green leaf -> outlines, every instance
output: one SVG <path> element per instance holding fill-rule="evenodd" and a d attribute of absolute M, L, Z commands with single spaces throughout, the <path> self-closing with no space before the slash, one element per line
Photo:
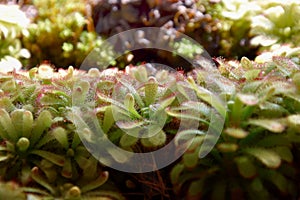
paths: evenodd
<path fill-rule="evenodd" d="M 5 138 L 14 142 L 17 142 L 18 138 L 18 136 L 14 126 L 13 125 L 12 121 L 8 113 L 5 109 L 0 109 L 0 123 L 3 128 L 3 130 L 5 130 L 7 134 L 7 138 Z"/>
<path fill-rule="evenodd" d="M 271 149 L 274 150 L 281 158 L 283 160 L 287 162 L 292 163 L 293 161 L 293 155 L 290 148 L 286 146 L 278 146 Z"/>
<path fill-rule="evenodd" d="M 180 140 L 189 141 L 190 139 L 194 139 L 195 141 L 195 135 L 205 135 L 205 132 L 204 132 L 200 130 L 186 129 L 188 130 L 185 130 L 181 131 L 176 134 L 174 143 L 177 145 L 181 144 L 180 143 Z M 202 143 L 203 138 L 200 139 L 199 137 L 196 138 L 201 140 Z"/>
<path fill-rule="evenodd" d="M 205 180 L 203 177 L 202 179 L 194 181 L 191 183 L 188 189 L 188 199 L 201 199 L 201 198 L 203 194 Z"/>
<path fill-rule="evenodd" d="M 294 74 L 292 78 L 293 82 L 294 83 L 298 90 L 300 90 L 300 72 L 298 72 Z"/>
<path fill-rule="evenodd" d="M 249 133 L 244 130 L 240 128 L 227 128 L 224 130 L 224 134 L 225 133 L 230 136 L 235 138 L 240 139 L 245 138 L 248 134 Z"/>
<path fill-rule="evenodd" d="M 199 159 L 198 156 L 198 151 L 194 151 L 194 152 L 185 153 L 182 158 L 183 160 L 183 162 L 185 166 L 187 169 L 191 169 L 195 168 L 197 164 Z"/>
<path fill-rule="evenodd" d="M 186 114 L 183 112 L 178 111 L 178 109 L 180 109 L 180 107 L 178 108 L 166 108 L 165 110 L 167 114 L 171 116 L 176 118 L 181 119 L 196 120 L 205 124 L 209 125 L 210 123 L 204 119 L 200 118 L 201 117 L 198 117 L 197 113 L 194 113 L 196 112 Z"/>
<path fill-rule="evenodd" d="M 221 152 L 227 153 L 232 152 L 234 152 L 238 150 L 239 146 L 237 144 L 233 143 L 220 143 L 217 145 L 217 149 Z"/>
<path fill-rule="evenodd" d="M 237 93 L 237 98 L 244 104 L 249 106 L 253 106 L 258 104 L 259 100 L 255 95 L 247 94 L 243 94 L 239 93 L 238 95 Z"/>
<path fill-rule="evenodd" d="M 291 115 L 287 117 L 287 120 L 289 124 L 290 125 L 295 128 L 298 128 L 296 129 L 300 130 L 300 114 L 296 114 L 298 115 Z"/>
<path fill-rule="evenodd" d="M 146 124 L 146 121 L 142 120 L 142 121 L 137 120 L 133 121 L 133 120 L 131 121 L 117 121 L 116 124 L 118 127 L 124 130 L 124 129 L 128 130 L 141 127 L 142 126 Z"/>
<path fill-rule="evenodd" d="M 177 97 L 173 96 L 170 96 L 170 97 L 163 99 L 159 101 L 159 108 L 157 109 L 163 109 L 170 105 L 175 99 Z"/>
<path fill-rule="evenodd" d="M 31 144 L 35 144 L 41 137 L 45 130 L 49 128 L 51 126 L 52 122 L 52 117 L 50 112 L 46 110 L 43 110 L 35 121 L 32 131 L 32 135 L 30 140 L 31 142 Z"/>
<path fill-rule="evenodd" d="M 22 136 L 29 138 L 30 138 L 32 129 L 33 127 L 33 116 L 31 112 L 26 110 L 25 110 L 23 114 L 23 134 Z"/>
<path fill-rule="evenodd" d="M 188 77 L 187 82 L 188 80 L 188 82 L 194 90 L 199 98 L 211 105 L 212 107 L 218 111 L 221 116 L 225 118 L 226 116 L 226 108 L 222 101 L 221 100 L 211 92 L 208 90 L 204 88 L 197 85 L 192 77 Z"/>
<path fill-rule="evenodd" d="M 110 148 L 106 150 L 108 151 L 108 153 L 113 157 L 115 161 L 119 163 L 123 163 L 127 162 L 130 158 L 130 154 L 128 157 L 128 155 L 120 154 L 120 153 L 117 148 Z"/>
<path fill-rule="evenodd" d="M 43 158 L 50 161 L 51 162 L 57 165 L 62 167 L 63 165 L 64 167 L 65 159 L 63 156 L 59 155 L 57 155 L 57 154 L 42 150 L 34 150 L 32 151 L 31 152 L 31 153 L 42 157 Z"/>
<path fill-rule="evenodd" d="M 74 159 L 77 163 L 81 169 L 86 169 L 91 163 L 87 158 L 81 155 L 75 154 Z"/>
<path fill-rule="evenodd" d="M 158 90 L 158 84 L 155 78 L 153 77 L 149 77 L 148 82 L 144 84 L 145 90 L 145 100 L 144 98 L 146 105 L 147 106 L 148 106 L 154 102 L 156 98 Z"/>
<path fill-rule="evenodd" d="M 103 122 L 102 125 L 102 129 L 104 133 L 107 133 L 114 123 L 114 121 L 115 123 L 114 118 L 111 106 L 107 106 L 105 109 Z"/>
<path fill-rule="evenodd" d="M 253 67 L 253 65 L 251 61 L 246 57 L 242 57 L 240 62 L 243 68 L 246 69 L 252 69 Z"/>
<path fill-rule="evenodd" d="M 15 129 L 17 130 L 18 136 L 18 137 L 22 137 L 23 136 L 28 138 L 30 137 L 33 124 L 33 116 L 31 112 L 26 110 L 20 109 L 16 109 L 18 110 L 14 110 L 11 114 L 11 118 L 14 123 Z"/>
<path fill-rule="evenodd" d="M 66 96 L 59 95 L 52 93 L 48 93 L 44 94 L 40 100 L 40 103 L 45 106 L 51 106 L 55 105 L 64 106 L 68 105 L 68 98 L 64 97 Z"/>
<path fill-rule="evenodd" d="M 287 192 L 288 180 L 281 174 L 277 171 L 273 170 L 264 170 L 263 173 L 263 178 L 268 180 L 278 188 L 282 193 L 286 193 Z"/>
<path fill-rule="evenodd" d="M 286 109 L 283 107 L 275 103 L 271 103 L 267 101 L 264 102 L 259 105 L 259 106 L 261 110 L 265 112 L 266 113 L 262 113 L 263 116 L 268 117 L 280 117 L 287 113 L 288 113 L 287 109 Z"/>
<path fill-rule="evenodd" d="M 72 104 L 73 106 L 82 105 L 85 103 L 85 100 L 87 96 L 88 92 L 90 88 L 90 86 L 89 82 L 83 80 L 79 80 L 81 81 L 76 82 L 72 93 Z"/>
<path fill-rule="evenodd" d="M 10 116 L 11 114 L 11 119 L 14 123 L 14 125 L 16 132 L 18 138 L 22 136 L 23 134 L 23 114 L 24 110 L 20 109 L 18 109 L 11 112 Z"/>
<path fill-rule="evenodd" d="M 108 180 L 109 174 L 107 171 L 103 171 L 97 179 L 88 183 L 81 187 L 82 194 L 83 193 L 90 191 L 99 187 L 102 185 Z"/>
<path fill-rule="evenodd" d="M 53 134 L 45 134 L 34 146 L 35 149 L 39 149 L 40 148 L 44 145 L 53 140 L 55 140 L 55 136 L 54 138 Z"/>
<path fill-rule="evenodd" d="M 0 155 L 0 162 L 2 162 L 11 158 L 11 156 L 9 155 Z"/>
<path fill-rule="evenodd" d="M 280 156 L 274 151 L 269 149 L 259 148 L 246 148 L 248 149 L 244 149 L 244 152 L 255 157 L 259 160 L 266 166 L 269 168 L 277 168 L 280 166 L 281 162 Z"/>
<path fill-rule="evenodd" d="M 17 85 L 15 80 L 8 80 L 1 84 L 1 89 L 4 91 L 11 92 L 16 90 L 16 85 Z M 13 59 L 15 59 L 14 57 Z"/>
<path fill-rule="evenodd" d="M 250 196 L 253 197 L 250 199 L 255 199 L 259 197 L 259 199 L 269 199 L 269 194 L 267 190 L 265 188 L 261 179 L 259 178 L 255 178 L 250 184 L 250 188 L 251 188 L 250 192 Z"/>
<path fill-rule="evenodd" d="M 284 131 L 285 127 L 284 125 L 279 122 L 275 120 L 269 119 L 252 119 L 248 120 L 248 123 L 254 125 L 262 127 L 272 132 L 276 133 L 280 133 Z"/>
<path fill-rule="evenodd" d="M 143 117 L 136 111 L 135 106 L 135 101 L 134 96 L 130 93 L 129 93 L 125 96 L 124 103 L 124 104 L 127 110 L 135 117 L 139 119 L 140 119 Z"/>
<path fill-rule="evenodd" d="M 138 140 L 138 138 L 136 137 L 130 136 L 132 135 L 124 134 L 121 138 L 119 142 L 120 146 L 123 147 L 129 147 L 136 144 Z"/>
<path fill-rule="evenodd" d="M 80 136 L 78 134 L 76 130 L 74 133 L 72 142 L 71 147 L 73 149 L 75 149 L 81 142 Z"/>
<path fill-rule="evenodd" d="M 211 108 L 204 103 L 200 102 L 190 101 L 185 101 L 187 102 L 183 102 L 181 106 L 175 109 L 181 110 L 185 110 L 190 109 L 198 113 L 195 113 L 197 116 L 199 112 L 199 114 L 206 116 L 204 117 L 210 118 L 211 116 Z"/>
<path fill-rule="evenodd" d="M 276 66 L 283 74 L 284 75 L 288 77 L 290 77 L 293 71 L 295 71 L 299 70 L 298 66 L 291 60 L 288 58 L 276 56 L 273 56 L 272 58 L 273 62 L 277 65 Z"/>
<path fill-rule="evenodd" d="M 253 70 L 249 70 L 244 73 L 244 78 L 245 76 L 246 80 L 250 81 L 256 79 L 259 75 L 261 71 L 260 69 L 251 69 Z"/>
<path fill-rule="evenodd" d="M 0 122 L 0 139 L 2 140 L 3 139 L 7 140 L 9 137 L 9 135 L 4 128 Z"/>
<path fill-rule="evenodd" d="M 140 108 L 145 107 L 145 106 L 140 96 L 137 91 L 133 86 L 132 83 L 127 81 L 128 80 L 122 79 L 121 78 L 117 80 L 121 83 L 123 84 L 121 85 L 124 85 L 129 91 L 128 95 L 129 94 L 131 94 L 136 101 L 138 105 Z"/>
<path fill-rule="evenodd" d="M 38 183 L 39 184 L 46 188 L 47 190 L 51 192 L 52 195 L 56 195 L 56 191 L 53 186 L 50 185 L 44 176 L 42 176 L 38 167 L 34 167 L 33 169 L 32 167 L 31 173 L 32 171 L 31 175 L 32 179 Z"/>
<path fill-rule="evenodd" d="M 138 66 L 137 68 L 133 69 L 133 72 L 134 78 L 140 82 L 142 82 L 142 83 L 147 81 L 148 74 L 145 66 L 143 65 Z"/>
<path fill-rule="evenodd" d="M 153 136 L 148 138 L 141 138 L 141 140 L 140 140 L 143 145 L 143 146 L 148 147 L 155 147 L 160 146 L 164 144 L 165 144 L 166 140 L 166 133 L 162 130 L 160 131 Z"/>
<path fill-rule="evenodd" d="M 71 160 L 70 158 L 66 158 L 64 163 L 63 168 L 61 172 L 62 176 L 66 178 L 71 178 L 72 176 L 72 165 Z"/>
<path fill-rule="evenodd" d="M 170 178 L 173 185 L 177 184 L 180 177 L 180 174 L 184 171 L 185 167 L 183 164 L 179 163 L 175 165 L 175 168 L 174 166 L 170 173 Z"/>
<path fill-rule="evenodd" d="M 251 178 L 255 176 L 256 174 L 256 170 L 255 166 L 247 156 L 243 156 L 235 158 L 235 161 L 237 165 L 240 175 L 244 177 L 245 178 Z"/>
<path fill-rule="evenodd" d="M 65 129 L 61 127 L 56 127 L 58 128 L 55 128 L 52 132 L 53 135 L 58 142 L 67 150 L 69 147 L 68 137 L 67 133 Z"/>
<path fill-rule="evenodd" d="M 1 97 L 0 102 L 0 108 L 4 108 L 6 111 L 11 112 L 16 109 L 15 105 L 13 104 L 11 99 L 7 97 Z"/>
<path fill-rule="evenodd" d="M 268 135 L 266 136 L 255 144 L 258 146 L 263 147 L 284 146 L 290 146 L 291 144 L 291 143 L 288 138 L 282 135 Z"/>

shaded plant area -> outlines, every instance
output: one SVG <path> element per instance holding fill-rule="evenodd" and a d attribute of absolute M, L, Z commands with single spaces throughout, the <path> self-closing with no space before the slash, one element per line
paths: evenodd
<path fill-rule="evenodd" d="M 140 0 L 120 1 L 113 0 L 47 1 L 40 1 L 30 0 L 28 1 L 3 1 L 1 2 L 11 5 L 2 9 L 11 10 L 11 15 L 0 15 L 1 33 L 1 47 L 0 57 L 3 61 L 1 65 L 8 67 L 6 63 L 14 61 L 17 67 L 32 68 L 44 62 L 52 63 L 58 68 L 68 68 L 69 64 L 78 69 L 86 56 L 93 50 L 102 54 L 110 62 L 114 54 L 114 48 L 102 48 L 105 39 L 119 32 L 140 27 L 159 27 L 167 29 L 170 35 L 176 37 L 176 30 L 191 37 L 202 45 L 209 53 L 213 57 L 223 56 L 227 58 L 239 59 L 244 56 L 253 59 L 262 53 L 267 52 L 266 56 L 269 62 L 272 53 L 278 56 L 297 57 L 299 50 L 298 46 L 299 24 L 297 18 L 299 14 L 299 0 L 290 0 L 285 3 L 275 0 L 269 0 L 265 2 L 254 0 L 206 0 L 202 1 L 192 0 L 160 1 L 150 0 L 144 1 Z M 164 64 L 172 64 L 177 63 L 183 68 L 188 68 L 183 60 L 176 54 L 168 54 L 154 51 L 149 53 L 142 50 L 127 53 L 133 55 L 134 63 L 152 61 L 156 62 L 165 61 Z M 131 62 L 126 55 L 111 64 L 120 68 L 124 67 Z"/>

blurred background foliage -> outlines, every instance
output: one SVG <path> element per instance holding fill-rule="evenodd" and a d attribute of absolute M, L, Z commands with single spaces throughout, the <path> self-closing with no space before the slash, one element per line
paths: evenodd
<path fill-rule="evenodd" d="M 0 18 L 1 44 L 0 55 L 1 65 L 5 66 L 4 62 L 13 60 L 20 69 L 21 64 L 28 69 L 47 61 L 57 67 L 67 68 L 70 64 L 77 68 L 92 49 L 107 55 L 108 61 L 113 54 L 112 49 L 100 49 L 104 39 L 119 32 L 140 27 L 163 27 L 169 29 L 171 34 L 175 34 L 175 31 L 179 31 L 191 37 L 200 43 L 212 57 L 240 58 L 246 56 L 253 59 L 264 52 L 273 52 L 271 55 L 280 54 L 297 58 L 300 27 L 298 18 L 300 10 L 300 2 L 296 0 L 283 1 L 273 0 L 264 1 L 252 0 L 179 0 L 172 1 L 138 0 L 84 0 L 68 1 L 48 0 L 2 1 Z M 147 53 L 140 51 L 132 52 L 134 62 L 141 61 L 161 61 L 166 60 L 166 64 L 174 63 L 174 55 L 170 53 L 162 57 L 157 53 L 151 50 Z M 121 58 L 118 63 L 120 67 L 124 66 L 125 58 Z M 270 53 L 260 59 L 269 59 Z M 283 45 L 285 50 L 280 51 Z"/>

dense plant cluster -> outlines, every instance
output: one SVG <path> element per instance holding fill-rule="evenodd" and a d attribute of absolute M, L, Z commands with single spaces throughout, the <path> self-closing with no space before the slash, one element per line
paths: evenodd
<path fill-rule="evenodd" d="M 34 66 L 46 60 L 54 64 L 58 67 L 67 67 L 70 65 L 79 66 L 91 50 L 103 53 L 107 53 L 106 57 L 109 59 L 112 53 L 109 49 L 101 49 L 102 41 L 98 35 L 94 32 L 93 22 L 91 18 L 91 12 L 88 6 L 84 0 L 70 2 L 66 1 L 50 0 L 52 1 L 45 0 L 47 1 L 32 1 L 37 13 L 24 35 L 23 44 L 32 54 L 30 66 Z"/>
<path fill-rule="evenodd" d="M 284 2 L 275 0 L 262 1 L 252 0 L 222 0 L 219 4 L 214 6 L 216 11 L 212 13 L 212 17 L 218 21 L 218 26 L 220 41 L 220 50 L 219 55 L 223 55 L 227 57 L 238 56 L 240 57 L 245 55 L 254 56 L 258 54 L 258 52 L 265 51 L 273 51 L 278 48 L 278 45 L 289 45 L 291 48 L 299 46 L 299 24 L 297 18 L 299 14 L 299 1 L 293 0 Z"/>
<path fill-rule="evenodd" d="M 299 113 L 300 109 L 299 88 L 299 67 L 289 59 L 281 57 L 274 57 L 272 62 L 261 64 L 254 63 L 246 58 L 241 59 L 241 63 L 228 63 L 220 60 L 220 72 L 236 85 L 234 93 L 229 93 L 225 90 L 223 91 L 226 95 L 228 111 L 224 128 L 218 143 L 207 157 L 198 160 L 198 152 L 203 140 L 202 136 L 198 137 L 179 163 L 172 169 L 171 178 L 176 193 L 187 199 L 245 199 L 296 198 L 299 194 L 299 173 L 297 164 L 299 145 Z"/>
<path fill-rule="evenodd" d="M 28 72 L 23 72 L 8 74 L 1 74 L 0 79 L 1 84 L 0 117 L 0 135 L 1 141 L 0 150 L 1 154 L 0 159 L 0 176 L 2 181 L 8 181 L 13 180 L 23 188 L 20 190 L 39 196 L 61 197 L 65 199 L 79 199 L 84 196 L 87 198 L 99 197 L 109 197 L 112 199 L 123 199 L 108 180 L 109 174 L 99 163 L 86 149 L 82 144 L 75 127 L 72 123 L 68 121 L 65 115 L 67 110 L 71 105 L 70 92 L 75 80 L 73 76 L 73 67 L 62 73 L 54 73 L 50 66 L 45 65 L 39 67 L 39 69 L 34 68 Z M 2 197 L 6 192 L 3 191 L 0 195 Z"/>
<path fill-rule="evenodd" d="M 9 5 L 0 5 L 0 199 L 137 199 L 298 199 L 300 195 L 300 55 L 300 26 L 298 18 L 300 14 L 300 4 L 298 0 L 281 1 L 277 0 L 260 1 L 256 0 L 169 0 L 163 1 L 143 0 L 46 0 L 0 1 Z M 125 30 L 152 26 L 166 28 L 168 36 L 175 39 L 180 32 L 189 35 L 201 44 L 197 46 L 189 40 L 173 41 L 169 44 L 173 52 L 165 52 L 155 49 L 127 52 L 112 63 L 117 51 L 103 42 L 104 38 Z M 160 156 L 164 158 L 177 154 L 188 145 L 187 151 L 169 166 L 150 173 L 128 173 L 115 170 L 110 163 L 124 164 L 131 161 L 131 157 L 122 155 L 114 148 L 106 146 L 105 139 L 124 151 L 132 153 L 146 153 L 162 149 L 169 144 L 175 145 L 175 151 L 164 151 Z M 213 56 L 216 66 L 206 69 L 194 68 L 178 58 L 180 54 L 192 59 L 206 49 Z M 96 65 L 104 68 L 108 62 L 117 67 L 101 71 L 86 63 L 88 71 L 77 70 L 91 50 L 96 55 L 101 55 L 103 62 Z M 147 63 L 163 61 L 175 68 L 179 66 L 183 68 L 180 72 L 162 65 Z M 144 40 L 145 33 L 139 30 L 138 40 Z M 239 57 L 240 61 L 226 59 Z M 220 136 L 211 134 L 220 131 Z"/>
<path fill-rule="evenodd" d="M 170 182 L 163 180 L 164 188 L 173 185 L 174 193 L 185 198 L 205 198 L 209 197 L 217 199 L 238 197 L 250 199 L 260 197 L 261 199 L 275 197 L 290 198 L 298 196 L 299 173 L 297 159 L 299 155 L 299 112 L 300 108 L 299 93 L 299 67 L 289 59 L 282 57 L 274 57 L 272 62 L 258 64 L 243 58 L 240 63 L 218 60 L 220 66 L 213 77 L 219 88 L 214 88 L 225 101 L 227 105 L 220 104 L 217 98 L 208 98 L 212 93 L 204 81 L 205 73 L 196 69 L 187 76 L 180 73 L 158 70 L 154 73 L 150 65 L 129 67 L 125 70 L 109 69 L 101 72 L 92 68 L 88 73 L 69 69 L 56 72 L 47 64 L 26 72 L 1 74 L 0 126 L 1 148 L 0 176 L 2 181 L 13 181 L 22 186 L 16 192 L 38 196 L 53 196 L 66 198 L 104 196 L 114 199 L 122 199 L 108 176 L 114 177 L 113 171 L 101 165 L 89 152 L 81 142 L 80 135 L 86 137 L 89 130 L 76 127 L 72 115 L 73 106 L 83 103 L 96 111 L 97 121 L 104 132 L 113 143 L 128 151 L 139 152 L 146 152 L 161 148 L 173 138 L 180 144 L 180 140 L 192 134 L 196 135 L 188 150 L 170 172 Z M 199 159 L 198 154 L 214 110 L 225 116 L 227 106 L 227 112 L 224 129 L 216 145 L 206 157 Z M 198 128 L 192 130 L 189 125 L 179 133 L 176 132 L 183 120 L 199 122 Z M 153 130 L 161 128 L 159 133 L 147 138 L 139 138 L 142 127 Z M 107 150 L 111 157 L 117 162 L 124 162 L 123 158 L 111 151 Z M 95 87 L 94 104 L 90 104 L 92 98 L 88 92 L 90 87 Z M 130 175 L 121 173 L 124 181 L 132 180 Z M 97 144 L 97 136 L 91 135 L 91 142 Z M 3 183 L 7 187 L 18 187 L 7 183 Z M 168 176 L 169 171 L 163 171 L 163 176 Z M 142 177 L 136 174 L 137 181 Z M 194 115 L 194 110 L 201 115 Z"/>

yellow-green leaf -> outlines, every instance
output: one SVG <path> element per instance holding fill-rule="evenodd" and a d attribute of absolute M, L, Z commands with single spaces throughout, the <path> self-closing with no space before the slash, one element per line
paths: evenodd
<path fill-rule="evenodd" d="M 249 148 L 244 150 L 244 152 L 253 156 L 263 163 L 266 166 L 270 168 L 277 168 L 279 167 L 281 163 L 281 159 L 279 155 L 274 151 L 269 149 L 259 148 Z"/>
<path fill-rule="evenodd" d="M 244 130 L 240 128 L 228 128 L 224 130 L 225 133 L 230 136 L 235 138 L 240 139 L 245 138 L 248 134 L 249 133 Z"/>
<path fill-rule="evenodd" d="M 256 174 L 256 169 L 254 165 L 251 161 L 247 156 L 243 156 L 235 158 L 235 161 L 237 165 L 239 172 L 244 178 L 251 178 L 255 176 Z"/>
<path fill-rule="evenodd" d="M 251 119 L 247 122 L 250 124 L 262 127 L 272 132 L 279 133 L 283 132 L 285 128 L 285 126 L 281 123 L 275 120 L 269 119 Z"/>

